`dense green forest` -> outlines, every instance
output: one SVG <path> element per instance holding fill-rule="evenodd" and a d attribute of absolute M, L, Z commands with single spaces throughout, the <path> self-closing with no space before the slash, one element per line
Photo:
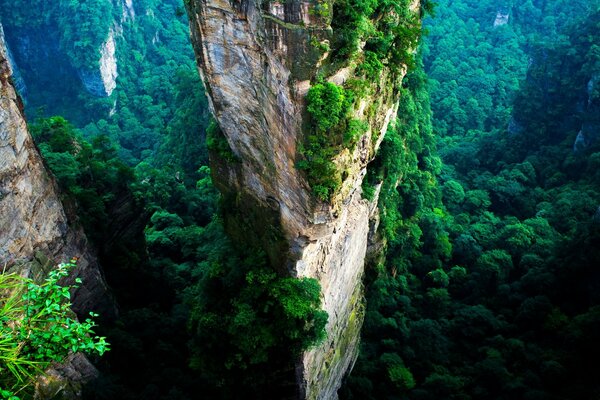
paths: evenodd
<path fill-rule="evenodd" d="M 382 232 L 388 239 L 387 259 L 371 273 L 361 356 L 340 396 L 346 399 L 593 399 L 599 395 L 597 358 L 598 354 L 600 277 L 597 270 L 600 245 L 600 226 L 597 209 L 600 203 L 600 185 L 596 162 L 600 149 L 597 139 L 600 104 L 598 95 L 600 19 L 596 4 L 585 1 L 558 1 L 496 2 L 455 0 L 438 2 L 434 18 L 426 21 L 427 35 L 421 49 L 428 80 L 415 73 L 407 81 L 396 131 L 389 132 L 381 152 L 382 168 L 394 168 L 401 177 L 397 190 L 383 192 L 380 204 L 385 220 L 391 218 L 393 229 Z M 388 157 L 404 143 L 417 158 Z M 441 160 L 430 157 L 433 150 L 432 129 Z"/>
<path fill-rule="evenodd" d="M 597 399 L 600 395 L 598 359 L 600 355 L 600 171 L 600 10 L 596 1 L 438 0 L 416 55 L 406 54 L 404 43 L 393 45 L 388 31 L 369 43 L 373 54 L 363 68 L 366 77 L 378 75 L 379 56 L 413 64 L 402 85 L 397 121 L 391 125 L 363 184 L 365 198 L 372 194 L 373 184 L 382 183 L 379 204 L 381 219 L 378 234 L 385 244 L 385 255 L 369 264 L 366 273 L 366 313 L 359 359 L 340 392 L 341 399 Z M 85 1 L 84 11 L 71 12 L 78 2 L 33 2 L 27 7 L 0 0 L 0 17 L 11 45 L 23 30 L 54 32 L 47 36 L 68 58 L 52 64 L 38 62 L 48 56 L 14 57 L 28 86 L 26 95 L 30 129 L 45 160 L 62 189 L 65 204 L 77 212 L 78 220 L 95 246 L 119 307 L 119 317 L 100 316 L 96 331 L 110 343 L 110 350 L 96 362 L 102 376 L 85 387 L 85 399 L 284 398 L 295 384 L 282 378 L 295 367 L 289 361 L 322 338 L 327 314 L 320 310 L 319 284 L 313 279 L 295 280 L 271 270 L 259 250 L 238 248 L 226 237 L 208 165 L 209 151 L 221 152 L 219 127 L 212 122 L 189 42 L 186 17 L 181 0 L 140 0 L 134 3 L 135 18 L 123 19 L 119 2 Z M 119 21 L 117 89 L 107 98 L 86 94 L 74 71 L 95 64 L 94 51 L 104 41 L 113 21 Z M 352 52 L 365 2 L 347 1 L 345 41 L 335 44 L 338 58 Z M 324 200 L 336 183 L 322 182 Z"/>

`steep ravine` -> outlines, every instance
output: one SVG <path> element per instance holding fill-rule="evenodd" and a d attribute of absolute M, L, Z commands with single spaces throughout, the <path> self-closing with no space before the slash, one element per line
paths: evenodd
<path fill-rule="evenodd" d="M 314 11 L 315 3 L 306 1 L 272 2 L 209 0 L 192 0 L 187 2 L 192 38 L 201 74 L 210 98 L 211 109 L 236 159 L 228 161 L 216 153 L 211 156 L 213 179 L 224 197 L 226 229 L 236 242 L 262 247 L 275 269 L 287 271 L 291 276 L 316 278 L 321 283 L 323 307 L 329 315 L 326 340 L 318 347 L 304 353 L 296 368 L 298 397 L 302 399 L 335 399 L 342 380 L 356 360 L 364 306 L 362 281 L 369 234 L 378 227 L 377 194 L 370 201 L 363 198 L 361 187 L 367 164 L 373 159 L 390 122 L 397 112 L 398 86 L 404 71 L 393 73 L 385 67 L 375 82 L 371 82 L 370 94 L 361 98 L 353 108 L 354 117 L 367 123 L 369 127 L 354 147 L 342 150 L 333 162 L 343 171 L 341 188 L 325 203 L 314 195 L 303 171 L 298 170 L 299 148 L 306 134 L 307 116 L 305 109 L 305 96 L 327 56 L 326 50 L 319 52 L 315 43 L 328 43 L 335 37 L 329 18 Z M 325 78 L 340 86 L 355 77 L 355 64 L 327 68 Z M 420 9 L 416 1 L 410 6 L 413 13 Z"/>
<path fill-rule="evenodd" d="M 2 28 L 0 24 L 0 268 L 5 271 L 14 271 L 36 278 L 43 278 L 50 268 L 73 257 L 79 257 L 77 269 L 71 278 L 80 277 L 84 282 L 74 295 L 72 308 L 78 312 L 101 311 L 105 316 L 114 313 L 114 307 L 107 295 L 107 288 L 95 256 L 81 228 L 74 227 L 61 202 L 56 183 L 47 171 L 27 129 L 21 100 L 14 88 Z M 46 380 L 47 386 L 40 386 L 41 398 L 51 398 L 59 391 L 67 396 L 77 395 L 81 389 L 81 383 L 95 375 L 95 370 L 83 356 L 77 355 L 70 358 L 65 365 L 57 367 L 50 372 Z"/>

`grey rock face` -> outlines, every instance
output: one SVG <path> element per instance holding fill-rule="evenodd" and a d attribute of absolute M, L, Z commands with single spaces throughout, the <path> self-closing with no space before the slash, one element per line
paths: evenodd
<path fill-rule="evenodd" d="M 133 0 L 117 0 L 120 1 L 120 4 L 122 11 L 121 23 L 129 19 L 134 21 L 135 17 L 135 10 L 133 2 Z"/>
<path fill-rule="evenodd" d="M 68 400 L 77 400 L 83 398 L 83 387 L 84 383 L 88 382 L 99 376 L 99 372 L 84 355 L 77 353 L 69 356 L 62 364 L 54 366 L 51 370 L 46 371 L 46 375 L 39 378 L 36 384 L 36 389 L 35 400 L 55 399 Z"/>
<path fill-rule="evenodd" d="M 109 97 L 116 87 L 116 79 L 118 75 L 117 70 L 118 65 L 116 57 L 116 48 L 114 32 L 110 30 L 106 40 L 100 48 L 100 56 L 98 69 L 79 69 L 78 72 L 80 78 L 87 91 L 99 97 Z"/>
<path fill-rule="evenodd" d="M 16 63 L 9 47 L 7 45 L 6 52 L 7 58 L 12 71 L 12 77 L 14 86 L 20 96 L 24 99 L 26 95 L 27 88 Z M 0 32 L 0 36 L 4 36 L 4 32 Z M 2 26 L 0 24 L 0 30 L 3 30 Z"/>

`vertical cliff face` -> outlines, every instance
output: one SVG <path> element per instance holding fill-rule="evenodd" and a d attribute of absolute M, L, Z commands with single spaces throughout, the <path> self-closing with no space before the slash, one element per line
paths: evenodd
<path fill-rule="evenodd" d="M 213 179 L 224 196 L 226 228 L 234 240 L 264 248 L 274 268 L 296 276 L 316 278 L 321 283 L 323 307 L 328 313 L 327 338 L 320 346 L 305 353 L 297 366 L 297 379 L 300 398 L 333 400 L 344 376 L 352 366 L 357 356 L 360 329 L 363 319 L 363 291 L 361 283 L 369 235 L 377 225 L 377 195 L 370 201 L 363 198 L 361 187 L 367 164 L 373 159 L 389 123 L 397 111 L 397 88 L 404 74 L 404 67 L 394 73 L 386 68 L 368 83 L 366 93 L 355 101 L 350 112 L 354 118 L 368 126 L 354 145 L 343 148 L 331 159 L 341 178 L 341 186 L 325 201 L 320 200 L 311 188 L 305 173 L 297 168 L 302 146 L 310 129 L 305 98 L 318 73 L 330 82 L 343 86 L 355 79 L 358 61 L 329 63 L 327 45 L 336 39 L 336 31 L 331 28 L 331 14 L 318 11 L 337 6 L 333 3 L 302 1 L 273 2 L 213 0 L 192 0 L 188 2 L 192 39 L 212 110 L 233 154 L 228 161 L 217 154 L 212 154 Z M 412 3 L 412 12 L 418 11 L 418 3 Z"/>
<path fill-rule="evenodd" d="M 0 25 L 0 235 L 0 265 L 7 270 L 15 269 L 35 277 L 43 276 L 55 263 L 67 261 L 72 257 L 80 257 L 76 274 L 85 282 L 74 297 L 74 308 L 79 311 L 102 308 L 104 312 L 112 312 L 111 302 L 106 302 L 107 289 L 96 260 L 81 229 L 71 227 L 66 213 L 60 201 L 55 182 L 46 169 L 27 129 L 21 101 L 13 86 L 10 67 L 6 51 L 2 26 Z"/>

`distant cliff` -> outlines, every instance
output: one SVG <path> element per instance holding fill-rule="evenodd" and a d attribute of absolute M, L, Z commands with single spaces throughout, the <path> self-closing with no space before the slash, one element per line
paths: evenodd
<path fill-rule="evenodd" d="M 116 87 L 118 74 L 117 45 L 117 38 L 122 30 L 122 23 L 135 17 L 135 11 L 131 0 L 96 0 L 86 6 L 77 2 L 52 2 L 45 5 L 33 0 L 27 7 L 4 0 L 0 0 L 0 19 L 4 26 L 11 62 L 16 73 L 23 76 L 22 82 L 31 82 L 40 87 L 33 91 L 48 90 L 44 86 L 54 87 L 57 83 L 64 85 L 65 90 L 72 90 L 78 84 L 91 94 L 98 97 L 110 97 Z M 23 84 L 19 84 L 19 89 L 23 89 Z M 50 64 L 53 68 L 47 69 Z"/>
<path fill-rule="evenodd" d="M 362 279 L 369 238 L 378 225 L 377 195 L 363 196 L 361 187 L 367 165 L 373 160 L 389 124 L 397 112 L 399 85 L 407 69 L 394 56 L 411 52 L 414 42 L 384 31 L 396 48 L 378 54 L 376 49 L 367 51 L 358 26 L 343 27 L 342 17 L 336 17 L 336 7 L 351 7 L 343 2 L 285 1 L 256 1 L 192 0 L 187 2 L 193 42 L 212 110 L 233 156 L 227 158 L 215 151 L 211 156 L 214 181 L 223 195 L 226 228 L 235 241 L 262 248 L 275 269 L 300 277 L 314 277 L 321 283 L 323 307 L 328 313 L 327 338 L 322 345 L 305 353 L 296 370 L 299 397 L 304 399 L 334 399 L 342 380 L 356 359 L 364 309 Z M 419 30 L 419 3 L 400 2 L 391 9 L 365 15 L 375 31 L 387 29 L 379 24 L 384 15 L 390 27 L 406 23 L 407 29 Z M 351 51 L 335 44 L 354 32 L 358 39 L 347 46 Z M 330 109 L 344 109 L 324 116 L 319 123 L 317 112 L 327 113 L 327 102 L 337 102 Z M 307 112 L 307 94 L 315 100 Z M 322 166 L 328 171 L 324 174 L 318 169 Z"/>
<path fill-rule="evenodd" d="M 73 257 L 79 257 L 78 267 L 73 277 L 80 277 L 84 282 L 74 295 L 73 309 L 79 312 L 100 311 L 107 315 L 114 313 L 113 306 L 107 295 L 107 288 L 95 257 L 81 228 L 76 228 L 63 208 L 55 181 L 47 171 L 28 131 L 23 112 L 23 105 L 13 86 L 3 32 L 0 24 L 0 268 L 5 271 L 17 271 L 37 279 L 44 277 L 48 270 L 58 263 L 66 261 Z M 94 374 L 94 368 L 81 356 L 75 356 L 66 364 L 52 371 L 51 387 L 52 395 L 58 391 L 78 394 L 81 382 Z"/>

